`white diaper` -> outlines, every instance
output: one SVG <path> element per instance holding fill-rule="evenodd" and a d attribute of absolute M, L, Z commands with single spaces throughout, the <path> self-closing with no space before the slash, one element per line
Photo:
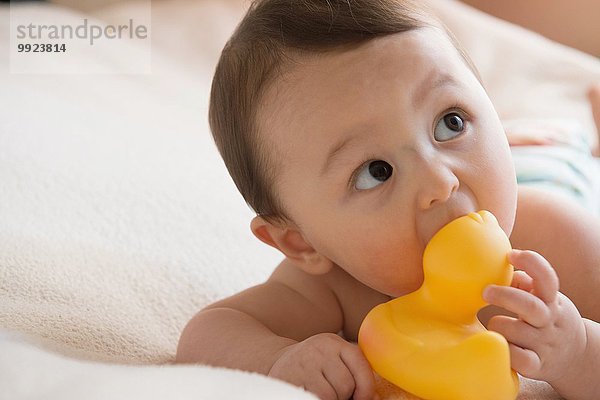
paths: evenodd
<path fill-rule="evenodd" d="M 585 133 L 580 123 L 574 120 L 560 119 L 520 119 L 503 122 L 507 133 L 514 132 L 526 133 L 530 132 L 532 137 L 549 139 L 554 143 L 547 145 L 533 145 L 511 146 L 518 184 L 525 186 L 532 186 L 569 197 L 583 206 L 594 215 L 600 215 L 600 162 L 591 154 L 589 137 Z"/>

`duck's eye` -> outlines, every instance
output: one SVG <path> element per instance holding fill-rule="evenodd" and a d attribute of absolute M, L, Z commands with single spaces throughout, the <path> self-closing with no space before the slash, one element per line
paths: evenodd
<path fill-rule="evenodd" d="M 371 161 L 361 167 L 356 177 L 355 188 L 359 190 L 368 190 L 384 182 L 391 177 L 393 170 L 392 166 L 387 162 L 380 160 L 374 160 L 376 161 Z"/>
<path fill-rule="evenodd" d="M 463 119 L 459 114 L 455 112 L 451 112 L 443 116 L 438 122 L 435 128 L 434 135 L 435 139 L 441 142 L 449 140 L 461 134 L 465 127 L 465 123 Z"/>

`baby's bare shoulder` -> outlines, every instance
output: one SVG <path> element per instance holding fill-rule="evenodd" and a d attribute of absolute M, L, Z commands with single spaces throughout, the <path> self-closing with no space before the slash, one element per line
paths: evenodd
<path fill-rule="evenodd" d="M 510 238 L 514 248 L 543 249 L 552 253 L 552 249 L 560 250 L 564 245 L 572 251 L 574 246 L 578 247 L 586 243 L 591 244 L 594 237 L 599 234 L 598 225 L 598 218 L 593 216 L 577 203 L 570 199 L 538 189 L 526 187 L 519 187 L 518 203 L 515 224 Z"/>
<path fill-rule="evenodd" d="M 600 219 L 592 215 L 574 201 L 537 189 L 520 187 L 515 225 L 510 239 L 514 248 L 532 250 L 539 253 L 547 259 L 559 275 L 561 291 L 573 300 L 583 314 L 598 313 L 598 311 L 592 311 L 591 296 L 600 286 Z"/>

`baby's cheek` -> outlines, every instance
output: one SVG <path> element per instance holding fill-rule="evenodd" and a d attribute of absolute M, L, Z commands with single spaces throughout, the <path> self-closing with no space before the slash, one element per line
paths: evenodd
<path fill-rule="evenodd" d="M 517 196 L 518 192 L 517 187 L 516 176 L 513 169 L 501 170 L 496 169 L 494 171 L 495 175 L 489 174 L 491 184 L 486 194 L 485 204 L 481 205 L 489 204 L 488 211 L 492 212 L 496 217 L 500 226 L 509 238 L 515 223 L 517 204 Z"/>

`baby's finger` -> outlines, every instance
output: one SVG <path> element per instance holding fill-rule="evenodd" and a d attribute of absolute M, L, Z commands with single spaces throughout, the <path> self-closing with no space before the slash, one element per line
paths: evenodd
<path fill-rule="evenodd" d="M 364 355 L 358 346 L 354 345 L 350 346 L 346 346 L 341 353 L 341 358 L 354 378 L 355 384 L 355 388 L 353 396 L 353 400 L 371 400 L 375 394 L 375 384 L 373 372 L 371 367 Z"/>
<path fill-rule="evenodd" d="M 513 344 L 509 343 L 509 350 L 512 368 L 523 376 L 533 379 L 540 379 L 539 372 L 541 368 L 541 361 L 537 353 L 531 350 L 522 348 Z"/>
<path fill-rule="evenodd" d="M 490 285 L 483 291 L 483 299 L 489 303 L 503 308 L 518 315 L 522 320 L 535 327 L 539 328 L 544 326 L 548 323 L 550 314 L 548 306 L 539 298 L 528 292 L 512 287 L 504 286 Z"/>
<path fill-rule="evenodd" d="M 329 363 L 323 367 L 323 374 L 325 378 L 334 389 L 338 399 L 349 399 L 355 390 L 355 381 L 353 376 L 349 370 L 339 358 L 336 362 Z"/>
<path fill-rule="evenodd" d="M 546 303 L 550 303 L 555 301 L 559 288 L 559 281 L 556 273 L 548 261 L 542 256 L 536 252 L 530 251 L 513 250 L 509 254 L 509 262 L 525 272 L 532 278 L 533 292 Z"/>
<path fill-rule="evenodd" d="M 309 391 L 313 393 L 321 400 L 335 400 L 339 399 L 338 395 L 335 389 L 321 372 L 320 376 L 310 377 L 307 384 L 303 386 L 304 389 Z"/>
<path fill-rule="evenodd" d="M 510 286 L 529 292 L 533 289 L 533 279 L 524 271 L 516 270 L 513 275 L 513 279 Z"/>
<path fill-rule="evenodd" d="M 501 315 L 492 317 L 488 324 L 488 329 L 499 333 L 505 337 L 507 341 L 522 348 L 529 349 L 534 349 L 539 342 L 539 331 L 527 323 L 521 320 L 506 316 Z"/>

